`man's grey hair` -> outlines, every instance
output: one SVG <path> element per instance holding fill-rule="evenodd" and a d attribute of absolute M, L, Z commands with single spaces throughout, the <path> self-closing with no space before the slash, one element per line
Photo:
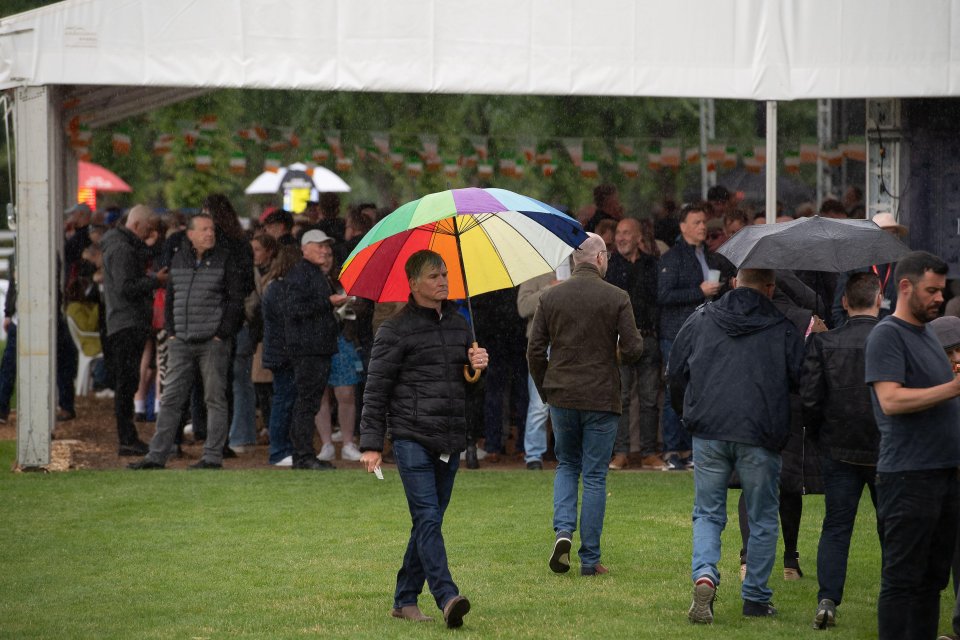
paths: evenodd
<path fill-rule="evenodd" d="M 598 234 L 587 232 L 587 238 L 573 253 L 573 260 L 575 265 L 594 261 L 598 254 L 607 250 L 604 240 Z"/>
<path fill-rule="evenodd" d="M 154 211 L 148 206 L 144 204 L 137 204 L 131 208 L 127 215 L 126 227 L 131 228 L 137 225 L 150 222 L 154 219 L 155 215 Z"/>

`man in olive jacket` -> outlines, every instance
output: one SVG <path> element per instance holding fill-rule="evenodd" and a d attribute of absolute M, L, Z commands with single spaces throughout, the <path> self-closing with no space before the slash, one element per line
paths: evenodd
<path fill-rule="evenodd" d="M 606 478 L 621 411 L 621 399 L 618 354 L 625 361 L 635 361 L 643 354 L 643 341 L 636 325 L 630 298 L 626 291 L 604 281 L 609 258 L 605 243 L 600 236 L 589 232 L 588 237 L 574 253 L 574 271 L 572 277 L 543 293 L 533 321 L 527 353 L 530 374 L 542 400 L 550 406 L 558 464 L 554 485 L 554 527 L 556 538 L 549 564 L 554 573 L 569 571 L 572 534 L 576 530 L 578 485 L 582 474 L 583 496 L 580 516 L 581 532 L 580 560 L 582 576 L 608 573 L 600 561 L 600 544 L 606 500 Z"/>
<path fill-rule="evenodd" d="M 377 332 L 371 356 L 360 427 L 361 460 L 369 473 L 379 469 L 385 436 L 389 431 L 399 475 L 405 491 L 413 525 L 395 590 L 392 617 L 422 622 L 432 620 L 420 611 L 417 601 L 425 580 L 448 627 L 460 627 L 471 603 L 460 593 L 450 574 L 442 531 L 443 517 L 451 497 L 460 452 L 466 449 L 466 364 L 478 371 L 487 368 L 487 352 L 484 348 L 472 347 L 469 326 L 454 304 L 448 301 L 447 267 L 439 254 L 423 249 L 412 254 L 404 265 L 411 291 L 410 300 L 398 313 L 384 321 Z"/>

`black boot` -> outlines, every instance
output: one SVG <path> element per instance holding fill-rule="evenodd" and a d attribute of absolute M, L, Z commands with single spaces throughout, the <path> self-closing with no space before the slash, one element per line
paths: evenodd
<path fill-rule="evenodd" d="M 477 455 L 477 450 L 475 444 L 469 444 L 466 449 L 465 456 L 466 465 L 468 469 L 479 469 L 479 461 Z"/>

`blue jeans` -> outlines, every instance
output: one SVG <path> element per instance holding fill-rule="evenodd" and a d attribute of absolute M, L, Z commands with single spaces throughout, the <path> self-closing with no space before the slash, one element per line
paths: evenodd
<path fill-rule="evenodd" d="M 940 470 L 878 473 L 876 483 L 878 503 L 878 516 L 884 533 L 880 592 L 878 600 L 878 632 L 880 640 L 932 638 L 937 636 L 940 608 L 940 591 L 947 586 L 952 556 L 956 542 L 960 501 L 956 468 Z"/>
<path fill-rule="evenodd" d="M 528 373 L 528 390 L 529 400 L 527 409 L 524 442 L 525 461 L 528 463 L 534 461 L 541 461 L 547 449 L 547 436 L 546 427 L 549 414 L 549 407 L 541 399 L 532 378 Z"/>
<path fill-rule="evenodd" d="M 229 442 L 231 446 L 236 445 L 240 446 L 253 445 L 256 441 L 256 394 L 251 375 L 253 359 L 253 349 L 251 348 L 248 327 L 244 326 L 237 335 L 237 347 L 233 362 L 233 415 L 229 435 Z"/>
<path fill-rule="evenodd" d="M 440 610 L 449 600 L 458 595 L 459 591 L 450 574 L 442 531 L 443 517 L 450 500 L 459 461 L 459 455 L 451 455 L 449 461 L 445 463 L 414 440 L 399 439 L 392 442 L 394 456 L 406 496 L 412 520 L 411 532 L 401 568 L 398 572 L 394 608 L 416 605 L 425 580 Z"/>
<path fill-rule="evenodd" d="M 290 429 L 293 413 L 293 409 L 297 396 L 293 370 L 290 366 L 272 370 L 273 378 L 273 394 L 268 428 L 270 441 L 269 448 L 269 462 L 274 465 L 293 453 L 293 448 L 290 438 Z"/>
<path fill-rule="evenodd" d="M 554 531 L 572 532 L 576 531 L 578 491 L 581 474 L 583 483 L 583 495 L 580 513 L 581 539 L 579 556 L 582 567 L 592 567 L 600 563 L 600 545 L 606 502 L 606 478 L 616 436 L 619 417 L 617 413 L 597 411 L 586 411 L 550 406 L 555 442 L 555 451 L 558 461 L 554 484 Z"/>
<path fill-rule="evenodd" d="M 679 417 L 673 409 L 671 403 L 670 384 L 665 385 L 665 391 L 661 423 L 664 453 L 673 453 L 691 450 L 691 437 L 682 424 Z M 660 339 L 661 354 L 664 363 L 669 363 L 670 353 L 674 340 Z"/>
<path fill-rule="evenodd" d="M 721 534 L 727 522 L 726 503 L 729 478 L 734 468 L 738 472 L 746 503 L 750 534 L 748 544 L 747 573 L 741 589 L 742 599 L 762 603 L 770 602 L 773 594 L 767 583 L 774 564 L 778 537 L 779 481 L 781 459 L 779 454 L 759 446 L 693 437 L 693 446 L 695 495 L 693 513 L 693 534 L 692 577 L 694 581 L 706 576 L 719 586 L 720 576 L 717 567 L 721 553 Z"/>
<path fill-rule="evenodd" d="M 848 561 L 849 547 L 860 500 L 864 487 L 868 487 L 875 510 L 877 503 L 875 480 L 876 466 L 856 465 L 821 457 L 820 463 L 824 486 L 825 514 L 818 546 L 817 563 L 817 575 L 819 584 L 818 601 L 826 598 L 839 605 L 842 600 Z M 877 526 L 881 547 L 883 539 L 882 528 L 878 519 Z"/>

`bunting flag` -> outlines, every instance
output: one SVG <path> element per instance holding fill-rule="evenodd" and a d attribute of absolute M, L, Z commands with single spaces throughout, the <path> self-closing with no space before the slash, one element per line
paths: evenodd
<path fill-rule="evenodd" d="M 72 148 L 73 149 L 78 160 L 87 162 L 91 161 L 91 154 L 88 146 L 77 146 Z"/>
<path fill-rule="evenodd" d="M 597 161 L 592 159 L 583 159 L 579 164 L 580 175 L 584 178 L 593 180 L 599 178 L 599 165 Z"/>
<path fill-rule="evenodd" d="M 508 158 L 500 158 L 498 168 L 500 175 L 506 177 L 515 177 L 516 161 L 512 158 L 506 157 Z"/>
<path fill-rule="evenodd" d="M 199 139 L 200 134 L 199 130 L 192 128 L 187 129 L 183 129 L 181 133 L 186 147 L 192 150 L 196 143 Z"/>
<path fill-rule="evenodd" d="M 486 137 L 480 136 L 471 136 L 470 138 L 472 146 L 480 161 L 485 162 L 489 158 L 488 142 Z"/>
<path fill-rule="evenodd" d="M 201 117 L 198 127 L 200 131 L 215 131 L 218 126 L 218 117 L 213 114 L 209 114 Z"/>
<path fill-rule="evenodd" d="M 458 161 L 448 158 L 444 160 L 443 168 L 443 172 L 446 178 L 451 179 L 457 178 L 460 173 L 460 165 Z"/>
<path fill-rule="evenodd" d="M 640 167 L 639 163 L 634 155 L 622 155 L 618 161 L 618 167 L 620 171 L 625 177 L 633 179 L 639 177 L 640 171 Z"/>
<path fill-rule="evenodd" d="M 583 138 L 563 138 L 563 144 L 574 165 L 579 168 L 583 160 L 584 153 L 583 148 Z"/>
<path fill-rule="evenodd" d="M 660 153 L 662 166 L 668 168 L 676 170 L 680 168 L 681 150 L 679 145 L 672 144 L 662 146 Z"/>
<path fill-rule="evenodd" d="M 395 149 L 390 152 L 389 159 L 390 164 L 394 170 L 400 170 L 404 168 L 404 156 L 401 150 Z"/>
<path fill-rule="evenodd" d="M 725 150 L 725 154 L 721 163 L 722 169 L 729 170 L 736 168 L 738 161 L 738 153 L 736 147 L 728 146 Z"/>
<path fill-rule="evenodd" d="M 300 144 L 300 138 L 292 127 L 289 127 L 281 129 L 281 136 L 291 148 L 299 148 Z"/>
<path fill-rule="evenodd" d="M 479 162 L 479 155 L 475 153 L 470 155 L 462 157 L 461 162 L 462 166 L 468 168 L 476 168 Z"/>
<path fill-rule="evenodd" d="M 382 132 L 371 132 L 371 139 L 374 146 L 382 156 L 387 156 L 390 152 L 390 137 L 388 133 Z"/>
<path fill-rule="evenodd" d="M 542 175 L 547 178 L 551 177 L 555 174 L 557 169 L 557 164 L 550 162 L 552 163 L 545 163 L 541 165 Z"/>
<path fill-rule="evenodd" d="M 538 152 L 535 159 L 536 163 L 540 165 L 545 165 L 553 163 L 553 152 L 549 150 L 543 150 Z"/>
<path fill-rule="evenodd" d="M 766 160 L 766 145 L 757 145 L 753 147 L 753 154 L 754 158 L 760 162 L 761 164 L 765 164 Z"/>
<path fill-rule="evenodd" d="M 519 151 L 523 156 L 526 163 L 532 163 L 536 160 L 537 150 L 537 142 L 535 137 L 523 137 L 519 139 Z"/>
<path fill-rule="evenodd" d="M 207 172 L 212 168 L 212 156 L 208 150 L 198 150 L 194 159 L 195 166 L 198 171 Z"/>
<path fill-rule="evenodd" d="M 158 136 L 153 145 L 153 151 L 154 155 L 163 157 L 173 149 L 174 137 L 173 134 L 163 133 Z"/>
<path fill-rule="evenodd" d="M 348 172 L 352 170 L 354 163 L 354 159 L 339 155 L 336 160 L 335 168 L 337 172 L 344 173 Z"/>
<path fill-rule="evenodd" d="M 651 144 L 647 150 L 647 166 L 650 171 L 658 171 L 663 167 L 661 151 L 661 146 L 657 144 Z"/>
<path fill-rule="evenodd" d="M 823 149 L 820 154 L 823 161 L 829 166 L 835 168 L 841 166 L 843 161 L 843 152 L 839 149 Z"/>
<path fill-rule="evenodd" d="M 263 143 L 267 138 L 267 133 L 265 129 L 258 125 L 254 125 L 237 131 L 236 135 L 242 139 L 257 143 Z"/>
<path fill-rule="evenodd" d="M 429 160 L 439 155 L 438 139 L 440 138 L 434 134 L 420 134 L 419 137 L 422 147 L 422 155 L 425 160 Z"/>
<path fill-rule="evenodd" d="M 686 164 L 690 165 L 699 164 L 700 160 L 700 151 L 698 147 L 693 147 L 695 148 L 690 148 L 685 151 L 685 160 Z"/>
<path fill-rule="evenodd" d="M 131 140 L 130 136 L 124 133 L 113 133 L 111 138 L 112 142 L 112 147 L 114 155 L 128 155 L 131 150 Z"/>
<path fill-rule="evenodd" d="M 816 164 L 819 153 L 819 145 L 810 143 L 801 143 L 799 149 L 799 159 L 802 164 Z"/>
<path fill-rule="evenodd" d="M 631 138 L 615 138 L 615 147 L 618 154 L 628 157 L 632 157 L 636 155 L 634 144 L 634 140 Z"/>
<path fill-rule="evenodd" d="M 271 141 L 268 145 L 268 150 L 277 153 L 282 152 L 289 147 L 289 143 L 284 140 L 277 140 Z"/>
<path fill-rule="evenodd" d="M 229 169 L 232 174 L 237 175 L 243 175 L 246 171 L 247 160 L 242 152 L 234 152 L 231 156 L 229 163 Z"/>
<path fill-rule="evenodd" d="M 726 147 L 722 144 L 714 144 L 707 144 L 707 158 L 709 162 L 716 164 L 724 161 L 726 154 Z"/>
<path fill-rule="evenodd" d="M 281 159 L 279 155 L 270 153 L 266 157 L 264 161 L 264 171 L 278 172 L 281 166 Z"/>
<path fill-rule="evenodd" d="M 866 144 L 862 141 L 858 141 L 856 142 L 849 142 L 841 144 L 839 146 L 844 158 L 850 160 L 860 162 L 866 162 Z"/>
<path fill-rule="evenodd" d="M 75 150 L 81 148 L 88 148 L 90 143 L 92 140 L 92 131 L 85 125 L 79 125 L 76 131 L 71 134 L 70 141 L 70 146 Z"/>
<path fill-rule="evenodd" d="M 494 171 L 493 165 L 486 163 L 482 163 L 477 165 L 477 173 L 478 177 L 485 179 L 489 179 L 493 177 Z"/>
<path fill-rule="evenodd" d="M 319 147 L 313 149 L 312 154 L 312 160 L 318 164 L 324 164 L 328 162 L 330 157 L 330 149 L 326 147 Z"/>
<path fill-rule="evenodd" d="M 799 153 L 794 153 L 788 152 L 784 158 L 784 172 L 790 174 L 800 174 L 800 169 L 801 161 Z"/>
<path fill-rule="evenodd" d="M 418 157 L 414 157 L 407 162 L 405 168 L 408 176 L 415 178 L 420 177 L 424 171 L 424 167 L 423 163 Z"/>
<path fill-rule="evenodd" d="M 335 156 L 340 158 L 343 154 L 340 131 L 338 130 L 329 130 L 325 132 L 325 139 L 330 148 Z"/>
<path fill-rule="evenodd" d="M 749 153 L 745 154 L 743 159 L 745 168 L 749 173 L 760 174 L 765 163 L 754 156 L 752 152 Z"/>

